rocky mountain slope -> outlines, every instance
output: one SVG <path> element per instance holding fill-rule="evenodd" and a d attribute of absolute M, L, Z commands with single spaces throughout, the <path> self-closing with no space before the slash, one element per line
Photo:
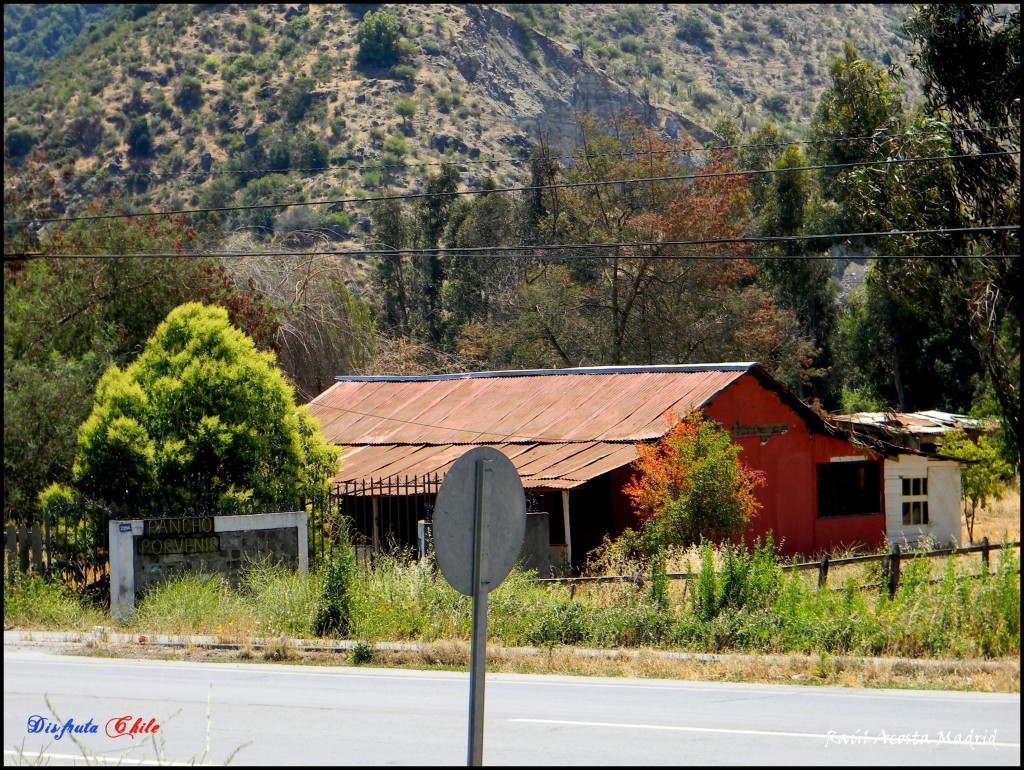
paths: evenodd
<path fill-rule="evenodd" d="M 121 19 L 93 29 L 72 58 L 60 62 L 32 87 L 5 102 L 5 147 L 15 162 L 30 148 L 77 157 L 78 203 L 117 192 L 125 203 L 169 208 L 231 203 L 251 181 L 272 171 L 291 172 L 291 194 L 311 199 L 360 197 L 383 189 L 416 192 L 431 164 L 444 160 L 460 162 L 463 187 L 474 188 L 491 176 L 501 185 L 522 181 L 523 158 L 541 133 L 561 152 L 569 152 L 576 142 L 576 111 L 605 117 L 630 111 L 677 137 L 690 136 L 700 145 L 714 139 L 713 125 L 723 117 L 736 117 L 747 128 L 770 118 L 795 135 L 807 121 L 828 78 L 827 61 L 849 38 L 867 58 L 901 63 L 906 42 L 898 28 L 907 5 L 762 5 L 698 4 L 514 6 L 436 4 L 332 5 L 145 5 L 138 18 Z M 396 15 L 409 53 L 405 69 L 361 67 L 355 60 L 359 20 L 373 7 Z M 236 175 L 230 191 L 219 171 Z"/>

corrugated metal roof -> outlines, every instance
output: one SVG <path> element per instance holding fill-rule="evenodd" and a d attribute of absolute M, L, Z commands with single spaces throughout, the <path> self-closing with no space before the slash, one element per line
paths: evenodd
<path fill-rule="evenodd" d="M 552 374 L 529 373 L 453 378 L 363 378 L 341 379 L 309 404 L 310 413 L 319 420 L 322 433 L 329 442 L 340 445 L 389 444 L 495 444 L 503 442 L 561 443 L 595 441 L 632 442 L 655 439 L 665 433 L 664 413 L 670 408 L 681 413 L 704 404 L 747 372 L 754 364 L 722 364 L 671 370 L 667 367 L 622 367 L 606 370 L 561 370 Z"/>
<path fill-rule="evenodd" d="M 635 445 L 603 442 L 557 444 L 491 444 L 509 458 L 518 470 L 525 489 L 569 489 L 580 486 L 590 479 L 631 463 L 637 458 Z M 455 460 L 471 447 L 462 444 L 442 446 L 411 445 L 374 445 L 345 447 L 341 455 L 342 467 L 334 480 L 345 482 L 384 478 L 411 479 L 437 475 L 443 477 Z"/>
<path fill-rule="evenodd" d="M 904 432 L 924 436 L 929 435 L 936 436 L 958 428 L 965 430 L 985 430 L 994 426 L 991 422 L 962 415 L 932 410 L 912 413 L 886 412 L 867 412 L 835 415 L 834 419 L 839 422 L 882 428 L 897 432 Z"/>
<path fill-rule="evenodd" d="M 680 413 L 704 406 L 720 392 L 755 368 L 761 377 L 771 379 L 754 363 L 718 364 L 639 367 L 594 367 L 585 369 L 493 372 L 423 377 L 344 377 L 309 403 L 310 414 L 318 419 L 326 441 L 343 447 L 340 481 L 443 475 L 454 461 L 472 446 L 489 445 L 498 448 L 513 461 L 527 489 L 569 489 L 636 460 L 635 443 L 659 439 L 666 431 L 665 413 L 670 410 Z"/>

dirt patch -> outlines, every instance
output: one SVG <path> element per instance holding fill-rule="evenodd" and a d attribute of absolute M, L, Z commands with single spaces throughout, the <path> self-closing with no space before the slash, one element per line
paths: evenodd
<path fill-rule="evenodd" d="M 840 686 L 862 688 L 928 689 L 1020 693 L 1020 658 L 991 661 L 925 661 L 797 655 L 779 656 L 735 655 L 722 656 L 669 654 L 652 650 L 582 650 L 559 648 L 545 650 L 489 648 L 487 660 L 489 672 L 673 679 L 688 681 L 709 681 Z M 65 650 L 68 654 L 139 659 L 154 659 L 202 662 L 274 662 L 301 665 L 382 667 L 468 671 L 469 644 L 458 641 L 442 641 L 398 649 L 382 649 L 361 645 L 331 648 L 303 647 L 287 641 L 263 646 L 250 644 L 210 646 L 90 642 Z"/>

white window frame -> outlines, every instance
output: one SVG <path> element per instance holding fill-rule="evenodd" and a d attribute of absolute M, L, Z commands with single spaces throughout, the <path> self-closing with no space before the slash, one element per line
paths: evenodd
<path fill-rule="evenodd" d="M 929 512 L 928 475 L 926 471 L 923 475 L 900 475 L 901 487 L 900 493 L 901 507 L 901 519 L 903 526 L 929 526 L 930 522 Z"/>

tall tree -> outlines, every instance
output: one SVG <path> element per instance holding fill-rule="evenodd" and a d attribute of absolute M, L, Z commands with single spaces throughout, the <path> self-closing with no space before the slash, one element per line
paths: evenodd
<path fill-rule="evenodd" d="M 810 257 L 824 257 L 817 242 L 790 240 L 760 246 L 756 251 L 759 281 L 768 289 L 779 306 L 792 312 L 801 330 L 805 354 L 800 368 L 789 372 L 784 382 L 806 401 L 816 398 L 831 406 L 835 400 L 831 372 L 833 361 L 833 343 L 838 317 L 838 304 L 831 259 Z M 813 216 L 814 207 L 820 204 L 809 172 L 802 169 L 809 164 L 799 146 L 791 145 L 778 155 L 765 190 L 765 200 L 758 217 L 759 235 L 770 237 L 797 236 L 816 232 Z"/>
<path fill-rule="evenodd" d="M 752 284 L 753 266 L 744 258 L 749 249 L 742 244 L 668 245 L 672 241 L 725 240 L 748 232 L 748 198 L 743 177 L 718 174 L 736 167 L 728 158 L 719 157 L 697 170 L 685 160 L 685 146 L 665 139 L 628 117 L 605 126 L 590 118 L 580 119 L 583 141 L 570 165 L 543 196 L 544 217 L 537 229 L 548 243 L 595 244 L 561 252 L 575 258 L 535 271 L 519 305 L 536 320 L 538 349 L 548 348 L 567 363 L 662 363 L 701 360 L 738 355 L 768 361 L 775 345 L 746 335 L 752 315 L 764 312 L 768 298 Z M 617 181 L 662 178 L 651 182 Z M 571 292 L 557 288 L 569 281 Z"/>
<path fill-rule="evenodd" d="M 49 484 L 70 477 L 76 429 L 88 415 L 89 399 L 101 374 L 111 364 L 127 365 L 138 354 L 149 335 L 173 307 L 192 298 L 224 306 L 234 323 L 247 331 L 265 349 L 275 346 L 278 313 L 254 286 L 239 282 L 216 261 L 184 258 L 118 259 L 56 259 L 57 254 L 121 254 L 154 251 L 169 253 L 192 248 L 196 235 L 180 217 L 150 217 L 83 220 L 68 224 L 38 222 L 59 215 L 64 202 L 63 185 L 73 172 L 71 167 L 31 157 L 19 171 L 7 169 L 5 198 L 4 329 L 4 508 L 6 518 L 29 519 L 38 493 Z M 26 252 L 34 255 L 28 259 L 16 258 Z M 96 205 L 88 213 L 104 213 Z"/>
<path fill-rule="evenodd" d="M 852 44 L 847 42 L 842 55 L 833 57 L 829 67 L 831 83 L 822 94 L 811 122 L 812 160 L 821 165 L 839 165 L 874 159 L 873 144 L 863 138 L 892 133 L 900 133 L 903 119 L 902 94 L 883 69 L 862 58 Z M 819 172 L 820 188 L 841 203 L 847 215 L 852 211 L 845 196 L 847 176 L 851 173 L 851 169 L 826 169 Z"/>
<path fill-rule="evenodd" d="M 386 252 L 374 257 L 371 278 L 377 294 L 378 323 L 386 332 L 396 334 L 408 334 L 410 330 L 409 285 L 409 270 L 408 257 L 401 252 L 408 247 L 411 227 L 404 213 L 401 201 L 392 198 L 373 202 L 370 214 L 373 243 Z"/>
<path fill-rule="evenodd" d="M 1014 462 L 1020 464 L 1020 329 L 1018 299 L 1020 251 L 1019 221 L 1020 203 L 1020 8 L 1004 15 L 991 4 L 935 4 L 916 7 L 904 26 L 918 48 L 912 55 L 913 65 L 924 75 L 928 113 L 948 122 L 954 154 L 971 156 L 954 160 L 953 184 L 960 213 L 965 223 L 977 226 L 1016 226 L 1010 230 L 960 236 L 958 253 L 979 258 L 939 263 L 937 273 L 945 290 L 957 298 L 964 316 L 969 319 L 970 337 L 998 399 L 1003 423 L 1015 449 Z"/>
<path fill-rule="evenodd" d="M 456 209 L 457 198 L 454 194 L 458 189 L 460 174 L 452 164 L 443 164 L 440 173 L 428 175 L 425 186 L 425 197 L 421 199 L 416 216 L 418 227 L 415 240 L 418 246 L 429 251 L 416 262 L 416 272 L 420 315 L 427 342 L 438 346 L 442 343 L 443 313 L 441 292 L 448 273 L 448 258 L 441 252 L 442 240 L 452 215 Z"/>
<path fill-rule="evenodd" d="M 335 471 L 337 449 L 328 445 L 304 407 L 296 407 L 293 392 L 276 366 L 273 354 L 258 351 L 251 339 L 230 324 L 226 310 L 189 302 L 169 312 L 137 359 L 123 369 L 110 367 L 99 381 L 91 414 L 81 427 L 70 483 L 77 491 L 118 505 L 155 499 L 187 505 L 213 505 L 240 501 L 280 502 L 321 491 Z"/>

